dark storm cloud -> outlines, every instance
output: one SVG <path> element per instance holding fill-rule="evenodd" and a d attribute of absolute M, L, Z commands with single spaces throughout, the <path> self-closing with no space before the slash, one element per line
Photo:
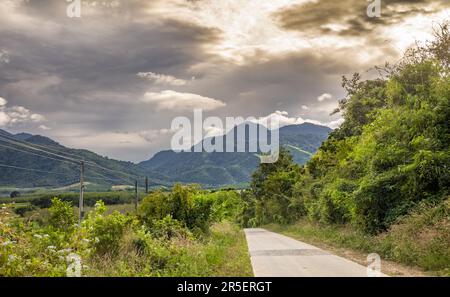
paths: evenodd
<path fill-rule="evenodd" d="M 9 106 L 23 106 L 48 119 L 42 124 L 52 130 L 39 131 L 37 124 L 27 123 L 8 128 L 16 132 L 25 131 L 45 134 L 69 146 L 87 148 L 112 157 L 136 161 L 146 159 L 153 153 L 169 147 L 171 120 L 178 115 L 193 116 L 190 112 L 157 109 L 153 104 L 140 100 L 148 93 L 159 95 L 168 90 L 181 96 L 192 94 L 215 99 L 225 103 L 205 114 L 223 118 L 227 116 L 265 116 L 278 110 L 289 112 L 289 116 L 300 116 L 328 123 L 337 118 L 328 115 L 343 94 L 340 84 L 341 75 L 366 70 L 380 60 L 373 52 L 367 62 L 355 58 L 360 51 L 345 43 L 327 47 L 314 44 L 308 48 L 301 39 L 298 48 L 276 49 L 271 53 L 264 51 L 278 45 L 264 38 L 278 38 L 278 26 L 268 26 L 268 31 L 275 30 L 274 37 L 260 34 L 267 31 L 266 23 L 254 23 L 260 27 L 241 33 L 228 31 L 241 26 L 228 26 L 227 21 L 210 19 L 204 23 L 197 11 L 204 5 L 219 2 L 209 1 L 147 1 L 141 0 L 119 1 L 117 6 L 107 6 L 114 1 L 97 1 L 105 6 L 90 6 L 94 1 L 83 1 L 81 19 L 66 17 L 67 2 L 62 0 L 2 0 L 0 5 L 9 12 L 0 19 L 0 51 L 8 62 L 0 63 L 0 96 L 7 100 Z M 321 25 L 339 23 L 347 25 L 348 29 L 333 33 L 342 38 L 361 36 L 359 32 L 372 30 L 376 26 L 388 26 L 388 22 L 398 21 L 407 16 L 406 12 L 383 10 L 392 20 L 367 20 L 365 16 L 365 0 L 330 1 L 320 0 L 301 6 L 292 6 L 278 12 L 275 17 L 284 28 L 310 33 L 316 37 L 329 30 Z M 364 42 L 378 49 L 384 62 L 386 56 L 395 57 L 397 53 L 373 33 Z M 137 73 L 183 80 L 183 84 L 159 84 Z M 219 49 L 235 47 L 235 54 L 243 56 L 242 63 L 236 63 Z M 332 94 L 331 99 L 320 102 L 316 98 L 326 93 Z M 263 45 L 251 54 L 247 54 L 246 48 Z M 168 17 L 158 5 L 168 5 L 165 11 L 174 12 Z M 241 43 L 240 37 L 250 35 L 249 44 Z M 196 2 L 195 9 L 179 9 Z M 290 43 L 291 35 L 285 35 L 283 41 Z M 416 6 L 414 13 L 421 13 L 421 8 Z M 236 5 L 240 2 L 224 1 Z M 4 3 L 15 3 L 11 7 Z"/>
<path fill-rule="evenodd" d="M 60 23 L 52 20 L 51 27 L 48 31 L 30 27 L 25 28 L 20 31 L 4 28 L 0 29 L 1 46 L 8 48 L 10 63 L 0 68 L 0 86 L 3 95 L 13 104 L 26 104 L 32 108 L 45 110 L 47 113 L 60 108 L 83 109 L 81 105 L 82 101 L 88 101 L 91 109 L 97 99 L 114 100 L 116 96 L 117 103 L 128 104 L 132 97 L 148 90 L 148 84 L 136 78 L 136 73 L 143 71 L 166 72 L 176 75 L 184 76 L 187 68 L 194 63 L 201 61 L 208 56 L 200 50 L 203 43 L 216 39 L 216 31 L 177 21 L 166 20 L 146 26 L 135 23 L 122 24 L 119 19 L 91 19 L 87 17 L 73 21 L 63 16 Z M 58 12 L 57 16 L 61 14 L 61 9 L 45 9 L 50 4 L 39 6 L 39 10 L 30 8 L 25 3 L 24 11 L 32 10 L 34 19 L 43 17 L 47 18 L 50 12 Z M 123 96 L 132 96 L 124 101 Z M 44 16 L 37 14 L 41 10 Z M 31 1 L 29 5 L 39 1 Z"/>
<path fill-rule="evenodd" d="M 445 7 L 450 7 L 450 1 L 446 0 L 381 0 L 381 17 L 369 17 L 367 14 L 367 6 L 374 1 L 354 0 L 344 0 L 340 1 L 330 0 L 319 0 L 285 8 L 275 14 L 275 17 L 283 28 L 308 33 L 334 34 L 344 36 L 357 36 L 366 35 L 381 26 L 393 25 L 398 23 L 406 18 L 416 14 L 429 14 L 438 12 Z M 334 30 L 328 25 L 335 25 L 336 24 L 345 26 Z M 434 7 L 429 5 L 434 3 Z"/>
<path fill-rule="evenodd" d="M 100 9 L 94 15 L 88 11 L 79 19 L 70 19 L 65 15 L 66 1 L 28 1 L 15 3 L 20 5 L 14 8 L 15 18 L 8 23 L 6 19 L 0 22 L 0 49 L 7 51 L 9 63 L 0 65 L 0 97 L 7 98 L 9 106 L 24 106 L 35 112 L 44 114 L 48 120 L 47 126 L 54 128 L 44 133 L 57 137 L 67 135 L 75 135 L 80 136 L 108 131 L 135 131 L 165 128 L 170 124 L 167 114 L 153 110 L 151 105 L 139 104 L 139 97 L 156 87 L 150 83 L 137 77 L 137 73 L 150 71 L 191 79 L 187 69 L 192 65 L 208 59 L 209 55 L 201 50 L 205 43 L 219 39 L 219 31 L 176 20 L 161 19 L 153 20 L 142 15 L 142 10 L 149 6 L 143 1 L 130 1 L 124 8 L 128 14 L 112 14 Z M 24 124 L 9 128 L 16 131 L 25 130 L 38 133 L 37 126 Z M 125 158 L 126 153 L 119 153 L 114 156 Z M 151 150 L 147 149 L 145 156 L 149 155 Z M 142 160 L 144 153 L 140 152 Z"/>
<path fill-rule="evenodd" d="M 332 57 L 326 57 L 309 52 L 307 53 L 295 53 L 272 58 L 268 61 L 249 63 L 243 66 L 222 65 L 220 68 L 222 75 L 211 75 L 198 82 L 191 87 L 190 91 L 209 95 L 216 98 L 225 98 L 228 104 L 225 112 L 229 115 L 256 116 L 264 116 L 277 110 L 288 110 L 291 116 L 299 116 L 301 111 L 301 105 L 312 105 L 317 104 L 317 97 L 328 91 L 336 95 L 335 102 L 343 95 L 340 86 L 341 75 L 352 73 L 353 69 L 350 65 L 346 64 L 344 59 L 336 59 L 339 53 Z M 330 110 L 314 115 L 316 119 L 325 122 L 330 121 Z"/>

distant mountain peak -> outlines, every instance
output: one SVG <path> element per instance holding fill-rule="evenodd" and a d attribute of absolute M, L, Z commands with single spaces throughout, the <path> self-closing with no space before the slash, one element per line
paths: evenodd
<path fill-rule="evenodd" d="M 25 141 L 30 138 L 34 136 L 33 134 L 22 132 L 23 133 L 19 133 L 12 136 L 15 138 L 15 139 Z"/>
<path fill-rule="evenodd" d="M 13 134 L 10 133 L 4 130 L 0 129 L 0 135 L 11 137 L 13 137 Z"/>
<path fill-rule="evenodd" d="M 24 140 L 26 141 L 35 144 L 44 145 L 61 146 L 59 143 L 47 137 L 39 135 L 30 135 L 32 136 Z"/>
<path fill-rule="evenodd" d="M 202 153 L 184 152 L 177 153 L 170 150 L 166 150 L 158 153 L 148 160 L 137 164 L 144 171 L 155 171 L 167 176 L 173 181 L 188 183 L 197 183 L 216 186 L 218 185 L 239 184 L 249 182 L 252 173 L 257 167 L 259 160 L 255 154 L 250 152 L 235 153 L 216 152 L 212 153 L 200 152 Z M 293 156 L 295 162 L 299 164 L 305 164 L 320 146 L 332 130 L 328 127 L 324 126 L 316 125 L 312 123 L 303 123 L 303 124 L 284 126 L 279 129 L 280 144 L 288 149 Z M 233 128 L 237 130 L 239 126 L 246 126 L 245 142 L 249 142 L 248 129 L 248 125 L 256 125 L 265 129 L 265 126 L 255 123 L 244 123 Z M 227 134 L 217 137 L 229 137 L 231 130 Z"/>

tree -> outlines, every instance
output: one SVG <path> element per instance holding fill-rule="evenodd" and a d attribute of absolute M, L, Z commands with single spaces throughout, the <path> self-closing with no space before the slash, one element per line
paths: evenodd
<path fill-rule="evenodd" d="M 10 198 L 16 198 L 21 196 L 20 192 L 16 191 L 14 191 L 10 193 Z"/>

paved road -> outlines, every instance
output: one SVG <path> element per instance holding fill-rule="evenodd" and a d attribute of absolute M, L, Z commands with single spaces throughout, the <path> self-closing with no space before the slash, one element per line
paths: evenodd
<path fill-rule="evenodd" d="M 329 253 L 316 247 L 273 232 L 258 228 L 252 229 L 245 229 L 254 275 L 258 277 L 279 277 L 283 276 L 294 277 L 300 276 L 363 277 L 367 277 L 367 268 L 349 260 Z"/>

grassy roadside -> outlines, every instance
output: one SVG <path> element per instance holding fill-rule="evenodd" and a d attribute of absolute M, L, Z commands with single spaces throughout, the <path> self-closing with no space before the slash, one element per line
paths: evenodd
<path fill-rule="evenodd" d="M 209 262 L 208 266 L 212 268 L 209 276 L 235 277 L 240 276 L 240 277 L 253 276 L 253 273 L 246 239 L 243 230 L 239 227 L 233 224 L 227 223 L 222 223 L 211 226 L 211 240 L 209 246 L 207 246 L 205 256 Z"/>
<path fill-rule="evenodd" d="M 174 224 L 174 220 L 167 218 L 147 229 L 142 226 L 134 214 L 134 204 L 115 205 L 103 215 L 97 209 L 90 215 L 93 210 L 88 207 L 83 227 L 64 231 L 52 226 L 55 211 L 58 210 L 59 217 L 73 217 L 76 208 L 62 204 L 51 209 L 40 209 L 29 211 L 23 217 L 13 211 L 16 205 L 0 205 L 0 276 L 66 276 L 69 263 L 68 257 L 73 254 L 80 260 L 80 273 L 84 276 L 127 277 L 156 277 L 160 276 L 177 277 L 209 277 L 213 276 L 228 277 L 244 277 L 253 275 L 244 231 L 237 225 L 225 220 L 211 224 L 204 232 L 199 229 L 192 231 Z M 105 244 L 106 249 L 100 250 L 99 242 Z M 70 220 L 67 224 L 70 228 L 75 225 Z M 61 214 L 61 208 L 65 213 Z"/>
<path fill-rule="evenodd" d="M 244 233 L 238 226 L 227 222 L 223 222 L 212 225 L 209 234 L 199 241 L 175 240 L 169 244 L 156 241 L 152 242 L 151 253 L 143 254 L 137 254 L 132 247 L 133 238 L 127 238 L 123 240 L 121 252 L 117 258 L 109 259 L 104 257 L 92 260 L 88 263 L 89 269 L 85 273 L 90 276 L 105 276 L 109 277 L 122 276 L 154 276 L 177 277 L 240 277 L 253 276 L 251 265 Z"/>
<path fill-rule="evenodd" d="M 337 254 L 351 259 L 366 266 L 366 256 L 370 253 L 378 253 L 384 261 L 384 272 L 390 275 L 427 275 L 450 276 L 450 199 L 436 206 L 422 206 L 403 218 L 387 232 L 374 236 L 368 235 L 356 230 L 348 225 L 326 225 L 313 222 L 303 219 L 292 225 L 281 225 L 273 224 L 265 226 L 265 228 L 306 242 L 331 251 Z"/>

